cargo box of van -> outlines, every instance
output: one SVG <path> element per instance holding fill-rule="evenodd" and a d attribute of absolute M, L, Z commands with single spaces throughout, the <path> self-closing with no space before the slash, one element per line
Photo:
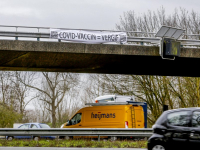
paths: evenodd
<path fill-rule="evenodd" d="M 86 107 L 79 110 L 68 122 L 63 125 L 63 128 L 143 128 L 145 127 L 144 122 L 145 124 L 144 118 L 144 114 L 143 107 L 141 106 L 135 106 L 128 104 L 130 105 L 114 105 L 96 106 Z"/>
<path fill-rule="evenodd" d="M 63 124 L 61 128 L 146 128 L 147 126 L 147 107 L 146 103 L 136 102 L 135 102 L 130 99 L 126 99 L 129 97 L 125 97 L 121 96 L 117 98 L 110 97 L 110 95 L 108 96 L 103 96 L 99 97 L 94 101 L 97 103 L 87 103 L 88 107 L 85 107 L 76 112 L 70 120 Z"/>

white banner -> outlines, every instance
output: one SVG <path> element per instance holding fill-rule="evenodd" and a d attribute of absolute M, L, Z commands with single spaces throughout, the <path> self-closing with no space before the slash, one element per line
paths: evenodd
<path fill-rule="evenodd" d="M 94 31 L 76 30 L 66 30 L 54 29 L 50 29 L 50 38 L 63 40 L 76 42 L 83 43 L 92 43 L 90 44 L 96 43 L 94 44 L 103 43 L 108 43 L 112 42 L 120 44 L 123 44 L 127 42 L 127 37 L 126 32 L 111 32 L 105 31 L 107 32 L 101 31 Z"/>

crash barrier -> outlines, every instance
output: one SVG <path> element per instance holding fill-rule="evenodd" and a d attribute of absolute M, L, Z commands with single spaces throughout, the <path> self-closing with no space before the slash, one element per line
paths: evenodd
<path fill-rule="evenodd" d="M 99 141 L 101 136 L 116 137 L 128 137 L 147 138 L 151 136 L 153 132 L 152 128 L 135 128 L 137 129 L 129 128 L 86 128 L 54 128 L 46 129 L 48 128 L 40 129 L 23 129 L 5 128 L 0 128 L 0 136 L 33 136 L 31 137 L 38 136 L 98 136 L 98 139 Z"/>

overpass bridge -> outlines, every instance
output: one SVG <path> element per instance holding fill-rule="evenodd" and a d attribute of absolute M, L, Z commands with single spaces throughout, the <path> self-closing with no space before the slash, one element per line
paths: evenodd
<path fill-rule="evenodd" d="M 195 40 L 181 39 L 180 41 L 182 46 L 180 52 L 180 56 L 175 58 L 174 60 L 162 59 L 159 53 L 159 46 L 160 38 L 153 37 L 155 33 L 149 33 L 152 37 L 141 37 L 127 36 L 127 44 L 115 44 L 111 43 L 105 44 L 91 44 L 72 42 L 54 39 L 50 39 L 50 35 L 49 28 L 41 27 L 4 26 L 0 26 L 1 30 L 0 31 L 0 70 L 9 71 L 37 71 L 60 72 L 87 73 L 119 74 L 149 75 L 176 76 L 183 76 L 200 77 L 200 71 L 198 71 L 200 62 L 200 40 Z M 27 29 L 29 31 L 20 31 L 19 28 Z M 129 34 L 138 34 L 138 32 L 131 31 Z M 15 31 L 9 31 L 6 29 L 11 29 L 12 27 Z M 46 30 L 46 32 L 41 32 L 41 30 Z M 38 31 L 31 31 L 35 29 Z"/>

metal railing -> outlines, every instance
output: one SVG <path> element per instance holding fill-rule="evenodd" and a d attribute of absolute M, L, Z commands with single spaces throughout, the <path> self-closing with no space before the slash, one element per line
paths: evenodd
<path fill-rule="evenodd" d="M 4 128 L 0 128 L 0 136 L 33 136 L 31 137 L 38 136 L 98 136 L 99 141 L 101 136 L 118 137 L 126 136 L 127 137 L 150 137 L 152 134 L 152 128 L 127 128 L 129 129 L 121 128 L 53 128 L 35 129 L 26 129 Z"/>
<path fill-rule="evenodd" d="M 41 38 L 43 39 L 47 39 L 50 41 L 55 41 L 55 39 L 50 39 L 50 31 L 49 33 L 50 27 L 39 27 L 21 26 L 16 26 L 0 25 L 0 29 L 2 28 L 5 30 L 0 30 L 0 37 L 13 37 L 16 39 L 14 40 L 19 40 L 19 38 L 36 38 L 38 42 Z M 157 33 L 152 32 L 134 31 L 129 31 L 111 30 L 102 30 L 84 29 L 80 29 L 62 28 L 58 28 L 56 29 L 71 30 L 76 30 L 95 31 L 122 32 L 127 32 L 125 33 L 134 35 L 133 34 L 138 35 L 136 36 L 128 36 L 127 39 L 128 44 L 138 45 L 144 45 L 144 43 L 148 44 L 149 45 L 158 45 L 159 47 L 161 39 L 158 37 L 153 36 Z M 200 40 L 186 39 L 180 39 L 177 41 L 180 41 L 182 46 L 199 46 L 200 44 Z M 200 38 L 200 34 L 183 34 L 183 36 L 199 36 Z M 140 37 L 139 34 L 142 35 L 148 35 L 151 37 Z M 28 29 L 28 31 L 20 31 L 20 29 Z M 42 32 L 41 30 L 46 30 L 46 32 Z M 61 40 L 56 40 L 59 42 L 61 42 Z M 11 30 L 12 28 L 12 31 L 8 31 L 8 29 Z M 67 41 L 62 41 L 65 42 Z"/>
<path fill-rule="evenodd" d="M 12 26 L 0 25 L 0 28 L 4 28 L 8 29 L 9 28 L 13 28 L 13 31 L 0 31 L 0 36 L 5 37 L 15 37 L 15 40 L 18 40 L 19 37 L 32 38 L 37 38 L 37 41 L 40 41 L 40 38 L 50 38 L 50 32 L 39 32 L 42 30 L 50 30 L 50 27 L 37 27 L 19 26 Z M 141 37 L 136 37 L 128 36 L 127 41 L 128 42 L 144 42 L 139 44 L 143 45 L 143 43 L 147 43 L 156 42 L 158 43 L 160 39 L 159 38 Z M 124 32 L 134 34 L 150 34 L 148 35 L 157 34 L 152 32 L 132 31 L 126 31 L 106 30 L 102 30 L 84 29 L 80 29 L 62 28 L 58 28 L 56 29 L 69 30 L 77 30 L 94 31 L 102 31 L 113 32 Z M 19 29 L 30 29 L 37 30 L 37 32 L 30 32 L 19 31 Z M 61 42 L 61 40 L 57 40 L 60 42 Z"/>

